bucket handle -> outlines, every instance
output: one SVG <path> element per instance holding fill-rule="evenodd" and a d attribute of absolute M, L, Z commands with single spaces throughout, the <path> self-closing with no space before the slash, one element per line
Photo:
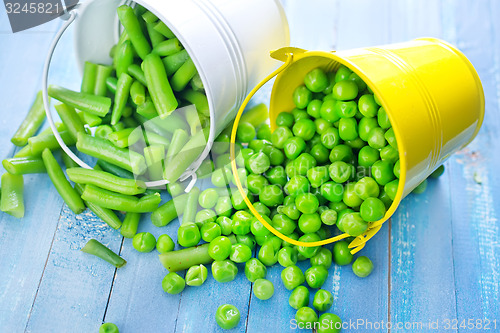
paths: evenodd
<path fill-rule="evenodd" d="M 313 247 L 320 246 L 335 242 L 351 236 L 346 233 L 320 241 L 312 242 L 304 242 L 293 239 L 281 233 L 268 223 L 258 212 L 248 198 L 242 186 L 237 169 L 235 154 L 235 143 L 237 130 L 240 119 L 245 108 L 251 99 L 260 88 L 287 68 L 292 64 L 294 55 L 307 52 L 306 50 L 294 47 L 285 47 L 271 52 L 270 55 L 272 58 L 285 62 L 280 67 L 270 74 L 254 88 L 244 100 L 237 113 L 234 121 L 230 139 L 231 144 L 230 149 L 231 165 L 237 187 L 249 209 L 258 220 L 272 233 L 281 239 L 296 246 L 307 247 Z M 375 235 L 381 227 L 381 224 L 368 230 L 363 235 L 359 236 L 349 244 L 349 248 L 353 248 L 351 251 L 352 255 L 358 252 L 365 246 L 366 241 Z"/>

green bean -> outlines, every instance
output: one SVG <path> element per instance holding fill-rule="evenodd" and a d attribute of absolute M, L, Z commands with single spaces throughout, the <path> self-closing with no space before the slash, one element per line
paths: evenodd
<path fill-rule="evenodd" d="M 154 29 L 155 23 L 152 23 L 146 22 L 146 29 L 153 48 L 153 49 L 158 45 L 165 40 L 165 37 L 160 33 Z"/>
<path fill-rule="evenodd" d="M 79 214 L 85 210 L 85 207 L 83 202 L 76 190 L 74 189 L 66 178 L 61 168 L 49 149 L 47 147 L 42 154 L 42 158 L 49 176 L 56 189 L 70 209 L 76 214 Z"/>
<path fill-rule="evenodd" d="M 94 135 L 99 138 L 105 139 L 107 140 L 109 134 L 113 133 L 113 129 L 108 125 L 99 125 L 95 130 L 95 131 Z"/>
<path fill-rule="evenodd" d="M 193 90 L 198 91 L 204 91 L 204 86 L 200 76 L 198 72 L 192 79 L 191 82 L 191 86 Z"/>
<path fill-rule="evenodd" d="M 166 73 L 169 76 L 173 75 L 189 58 L 189 56 L 186 50 L 183 50 L 179 52 L 169 56 L 163 58 L 163 63 L 165 67 Z"/>
<path fill-rule="evenodd" d="M 108 113 L 111 106 L 111 99 L 106 97 L 93 95 L 91 94 L 77 92 L 54 85 L 49 85 L 48 92 L 50 96 L 70 106 L 78 109 L 84 111 L 103 117 Z"/>
<path fill-rule="evenodd" d="M 80 118 L 75 111 L 75 109 L 64 104 L 56 104 L 55 108 L 60 117 L 62 121 L 65 125 L 70 136 L 75 140 L 77 139 L 77 134 L 81 132 L 85 133 L 84 125 Z"/>
<path fill-rule="evenodd" d="M 188 194 L 181 194 L 157 208 L 151 215 L 151 220 L 153 224 L 158 227 L 166 226 L 168 224 L 176 218 L 183 213 L 186 205 Z"/>
<path fill-rule="evenodd" d="M 132 238 L 136 235 L 141 215 L 142 214 L 138 213 L 128 212 L 125 216 L 124 220 L 120 229 L 120 232 L 123 237 L 128 238 Z"/>
<path fill-rule="evenodd" d="M 181 150 L 174 159 L 169 162 L 168 168 L 165 168 L 164 179 L 169 182 L 173 182 L 177 180 L 182 174 L 199 156 L 205 148 L 207 143 L 208 134 L 209 128 L 205 128 L 201 131 L 200 131 L 193 136 Z"/>
<path fill-rule="evenodd" d="M 208 100 L 205 94 L 201 92 L 187 89 L 180 93 L 180 97 L 189 102 L 190 103 L 194 104 L 198 112 L 207 117 L 211 116 L 210 115 L 209 110 Z"/>
<path fill-rule="evenodd" d="M 112 209 L 104 208 L 91 202 L 83 201 L 86 206 L 98 217 L 102 220 L 112 228 L 116 230 L 122 226 L 122 223 L 118 217 Z M 84 191 L 86 185 L 75 183 L 75 190 L 81 195 Z"/>
<path fill-rule="evenodd" d="M 182 129 L 177 129 L 174 133 L 172 137 L 171 143 L 166 154 L 165 165 L 168 165 L 173 158 L 178 154 L 187 142 L 189 138 L 187 132 Z"/>
<path fill-rule="evenodd" d="M 28 157 L 32 155 L 31 150 L 31 148 L 28 144 L 21 149 L 14 155 L 14 158 L 23 157 Z"/>
<path fill-rule="evenodd" d="M 100 118 L 100 117 L 90 113 L 78 110 L 75 110 L 75 111 L 83 123 L 89 125 L 89 127 L 94 127 L 100 125 L 102 122 L 102 118 Z"/>
<path fill-rule="evenodd" d="M 90 62 L 86 61 L 84 65 L 83 76 L 80 91 L 86 93 L 94 93 L 95 89 L 97 70 L 97 64 Z"/>
<path fill-rule="evenodd" d="M 187 132 L 189 128 L 184 118 L 180 112 L 174 112 L 169 115 L 168 118 L 161 119 L 159 116 L 153 119 L 148 119 L 136 114 L 134 115 L 136 119 L 143 123 L 146 129 L 152 128 L 156 128 L 158 130 L 152 130 L 156 133 L 159 134 L 167 132 L 173 134 L 175 130 L 179 129 L 183 129 Z"/>
<path fill-rule="evenodd" d="M 145 86 L 138 81 L 136 79 L 132 84 L 130 88 L 130 96 L 132 100 L 136 105 L 140 105 L 144 103 L 146 99 L 146 93 Z"/>
<path fill-rule="evenodd" d="M 157 134 L 153 132 L 145 131 L 141 131 L 135 130 L 131 135 L 132 139 L 135 141 L 134 136 L 141 134 L 142 134 L 145 140 L 145 143 L 150 146 L 156 145 L 163 146 L 163 149 L 167 149 L 170 145 L 170 141 L 165 137 Z"/>
<path fill-rule="evenodd" d="M 117 176 L 121 178 L 134 179 L 134 175 L 130 172 L 124 169 L 119 167 L 112 163 L 99 159 L 98 158 L 96 166 L 99 166 L 104 171 L 108 172 Z"/>
<path fill-rule="evenodd" d="M 177 38 L 173 38 L 164 41 L 160 43 L 155 47 L 154 46 L 153 52 L 162 57 L 168 56 L 176 53 L 182 50 L 182 46 Z"/>
<path fill-rule="evenodd" d="M 111 121 L 111 125 L 115 125 L 118 123 L 122 116 L 123 111 L 127 102 L 129 96 L 130 90 L 133 80 L 127 73 L 122 73 L 118 79 L 116 92 L 114 100 L 114 104 L 112 112 Z"/>
<path fill-rule="evenodd" d="M 110 173 L 103 171 L 81 168 L 68 168 L 66 171 L 70 180 L 76 183 L 83 184 L 91 184 L 111 191 L 129 195 L 134 195 L 144 193 L 146 189 L 144 182 L 137 180 L 121 178 Z"/>
<path fill-rule="evenodd" d="M 32 153 L 30 145 L 28 144 L 17 152 L 14 156 L 15 158 L 22 157 L 32 157 Z M 51 127 L 48 127 L 36 136 L 31 138 L 40 137 L 46 136 L 53 133 Z M 65 125 L 59 122 L 56 122 L 55 125 L 58 131 L 60 132 L 65 130 Z M 41 155 L 41 152 L 37 155 Z M 29 140 L 28 138 L 28 142 L 29 144 Z"/>
<path fill-rule="evenodd" d="M 94 94 L 98 96 L 106 96 L 108 84 L 107 86 L 107 80 L 110 76 L 113 70 L 113 68 L 108 66 L 101 65 L 97 65 L 96 80 Z"/>
<path fill-rule="evenodd" d="M 142 174 L 146 168 L 144 157 L 138 153 L 130 150 L 116 147 L 109 141 L 94 137 L 85 134 L 79 133 L 77 143 L 77 149 L 81 152 L 116 165 L 124 169 L 138 174 Z"/>
<path fill-rule="evenodd" d="M 162 179 L 163 167 L 162 163 L 165 157 L 165 146 L 161 145 L 151 145 L 144 148 L 144 154 L 150 180 L 158 180 Z"/>
<path fill-rule="evenodd" d="M 111 125 L 112 128 L 114 132 L 121 131 L 125 129 L 125 126 L 123 122 L 118 122 L 117 124 L 113 125 Z"/>
<path fill-rule="evenodd" d="M 0 210 L 13 216 L 17 218 L 21 218 L 24 217 L 25 210 L 24 205 L 24 190 L 23 175 L 13 175 L 7 172 L 2 175 L 1 180 L 1 187 L 2 191 L 0 201 Z"/>
<path fill-rule="evenodd" d="M 64 152 L 63 151 L 61 156 L 63 163 L 67 169 L 70 168 L 72 168 L 79 167 L 79 166 L 69 155 Z"/>
<path fill-rule="evenodd" d="M 158 17 L 154 14 L 149 11 L 146 11 L 142 16 L 143 20 L 147 23 L 154 23 L 158 21 Z"/>
<path fill-rule="evenodd" d="M 170 115 L 178 106 L 178 102 L 173 92 L 169 82 L 162 62 L 159 56 L 155 54 L 149 54 L 144 60 L 143 64 L 144 68 L 144 73 L 146 78 L 148 90 L 150 94 L 156 109 L 159 115 L 162 119 Z"/>
<path fill-rule="evenodd" d="M 171 272 L 176 272 L 187 269 L 192 266 L 202 264 L 208 264 L 214 261 L 213 260 L 208 253 L 210 242 L 202 245 L 187 248 L 175 251 L 166 252 L 159 255 L 160 261 L 165 268 Z M 236 244 L 236 239 L 234 235 L 228 237 L 232 244 Z"/>
<path fill-rule="evenodd" d="M 187 122 L 190 127 L 190 132 L 191 136 L 195 135 L 198 130 L 198 128 L 201 128 L 201 124 L 200 117 L 197 111 L 195 106 L 191 105 L 190 105 L 183 108 L 185 116 Z"/>
<path fill-rule="evenodd" d="M 40 135 L 30 138 L 28 141 L 30 148 L 32 156 L 40 156 L 45 148 L 52 150 L 60 149 L 60 145 L 55 137 L 51 132 L 47 134 Z M 68 131 L 63 131 L 59 133 L 63 141 L 67 146 L 71 146 L 75 144 L 75 141 Z"/>
<path fill-rule="evenodd" d="M 200 193 L 200 189 L 197 187 L 193 187 L 189 193 L 188 194 L 182 220 L 182 224 L 188 223 L 191 222 L 195 222 L 195 217 L 198 210 L 198 201 Z"/>
<path fill-rule="evenodd" d="M 106 86 L 109 91 L 113 94 L 115 94 L 117 89 L 117 87 L 118 79 L 114 77 L 108 77 L 106 80 Z"/>
<path fill-rule="evenodd" d="M 126 261 L 118 255 L 108 248 L 96 240 L 91 238 L 81 250 L 83 252 L 94 255 L 106 261 L 114 266 L 118 268 L 123 267 L 126 263 Z"/>
<path fill-rule="evenodd" d="M 147 84 L 146 79 L 144 75 L 144 73 L 140 66 L 136 64 L 133 64 L 128 67 L 128 74 L 141 83 L 146 86 Z"/>
<path fill-rule="evenodd" d="M 99 188 L 93 185 L 87 185 L 82 195 L 82 199 L 93 203 L 105 208 L 128 212 L 145 213 L 154 211 L 158 206 L 161 200 L 159 193 L 144 196 L 139 199 L 138 197 L 113 192 Z"/>
<path fill-rule="evenodd" d="M 125 148 L 130 146 L 137 142 L 140 138 L 139 136 L 135 136 L 136 140 L 137 141 L 132 140 L 132 139 L 131 133 L 136 130 L 133 128 L 126 128 L 121 130 L 115 131 L 109 134 L 107 138 L 110 141 L 117 147 L 121 148 Z"/>
<path fill-rule="evenodd" d="M 11 139 L 12 143 L 17 146 L 23 146 L 27 144 L 29 138 L 33 136 L 39 129 L 43 123 L 46 115 L 43 103 L 42 95 L 41 91 L 39 91 L 26 117 L 21 124 L 14 135 Z"/>
<path fill-rule="evenodd" d="M 145 97 L 145 102 L 140 105 L 137 106 L 136 112 L 140 115 L 148 119 L 152 119 L 158 116 L 158 114 L 155 107 L 154 108 L 154 104 L 149 96 Z M 138 82 L 140 81 L 135 81 Z"/>
<path fill-rule="evenodd" d="M 170 81 L 172 87 L 174 91 L 180 91 L 184 89 L 197 72 L 196 68 L 191 58 L 188 58 L 182 65 L 175 73 L 172 77 Z"/>
<path fill-rule="evenodd" d="M 144 59 L 151 51 L 151 47 L 143 33 L 139 20 L 135 14 L 132 8 L 126 5 L 121 5 L 117 10 L 118 16 L 130 39 L 134 47 L 140 58 Z"/>
<path fill-rule="evenodd" d="M 43 161 L 40 157 L 22 157 L 16 158 L 4 159 L 2 162 L 3 166 L 10 174 L 17 175 L 29 174 L 38 173 L 45 173 L 46 171 Z"/>
<path fill-rule="evenodd" d="M 163 35 L 167 38 L 172 39 L 170 38 L 175 38 L 175 36 L 172 32 L 166 25 L 166 24 L 161 21 L 159 21 L 154 27 L 154 29 Z"/>
<path fill-rule="evenodd" d="M 129 65 L 133 64 L 134 58 L 134 54 L 132 42 L 128 40 L 120 44 L 117 49 L 115 53 L 114 59 L 114 63 L 116 70 L 116 76 L 119 78 L 123 73 L 127 73 Z"/>

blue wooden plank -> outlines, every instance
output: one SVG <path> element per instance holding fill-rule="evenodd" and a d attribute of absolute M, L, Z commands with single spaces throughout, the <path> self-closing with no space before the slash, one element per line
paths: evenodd
<path fill-rule="evenodd" d="M 453 238 L 455 265 L 455 275 L 457 290 L 457 308 L 460 331 L 468 331 L 460 326 L 463 320 L 484 320 L 498 320 L 500 313 L 499 303 L 500 297 L 499 289 L 500 265 L 500 226 L 498 209 L 500 205 L 500 178 L 497 172 L 497 166 L 500 161 L 498 154 L 500 147 L 497 137 L 500 129 L 499 114 L 500 103 L 498 89 L 500 82 L 499 68 L 500 58 L 499 38 L 500 26 L 496 19 L 500 12 L 500 7 L 497 1 L 483 2 L 464 1 L 462 6 L 453 7 L 451 3 L 446 2 L 448 16 L 446 22 L 451 25 L 445 30 L 446 38 L 460 47 L 473 64 L 481 77 L 486 97 L 486 112 L 483 126 L 474 142 L 451 160 L 449 172 L 454 181 L 450 184 L 453 214 Z M 491 330 L 499 330 L 500 325 L 491 323 Z"/>

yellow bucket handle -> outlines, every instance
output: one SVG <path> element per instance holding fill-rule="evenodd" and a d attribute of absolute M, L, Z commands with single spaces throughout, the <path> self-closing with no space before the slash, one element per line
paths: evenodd
<path fill-rule="evenodd" d="M 269 75 L 254 88 L 244 100 L 236 115 L 233 125 L 230 141 L 231 143 L 230 147 L 231 165 L 237 187 L 250 210 L 254 215 L 268 230 L 281 239 L 296 246 L 309 247 L 313 247 L 320 246 L 341 240 L 350 236 L 346 233 L 320 241 L 312 242 L 304 242 L 293 239 L 279 232 L 264 219 L 254 207 L 246 195 L 241 183 L 237 169 L 235 154 L 235 146 L 236 134 L 239 122 L 243 112 L 251 99 L 260 88 L 269 81 L 286 69 L 293 61 L 294 53 L 299 54 L 307 51 L 299 48 L 289 47 L 285 47 L 270 53 L 271 57 L 285 63 Z M 377 233 L 382 225 L 377 226 L 373 226 L 362 235 L 357 237 L 349 244 L 349 248 L 353 248 L 350 253 L 354 254 L 361 250 L 365 245 L 365 243 Z"/>

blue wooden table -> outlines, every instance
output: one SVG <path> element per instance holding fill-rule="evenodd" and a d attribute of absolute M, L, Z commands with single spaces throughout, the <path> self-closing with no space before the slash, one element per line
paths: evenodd
<path fill-rule="evenodd" d="M 446 172 L 438 181 L 431 181 L 424 195 L 411 195 L 405 199 L 394 216 L 361 253 L 371 257 L 376 268 L 370 278 L 358 279 L 348 267 L 332 267 L 325 287 L 333 293 L 335 301 L 332 310 L 349 324 L 345 332 L 500 332 L 500 174 L 497 169 L 500 164 L 500 0 L 421 0 L 417 1 L 375 0 L 288 0 L 284 3 L 289 20 L 293 45 L 308 49 L 344 49 L 403 41 L 424 36 L 442 38 L 459 47 L 471 61 L 480 75 L 486 95 L 486 113 L 484 125 L 473 143 L 452 157 L 446 164 Z M 288 332 L 295 312 L 287 303 L 289 293 L 280 282 L 281 267 L 272 267 L 267 275 L 277 288 L 274 297 L 262 302 L 251 295 L 251 285 L 241 272 L 233 283 L 219 284 L 211 278 L 200 288 L 188 288 L 178 296 L 166 295 L 161 288 L 161 281 L 166 272 L 159 262 L 156 253 L 138 254 L 131 246 L 130 240 L 124 239 L 89 212 L 76 216 L 63 203 L 46 175 L 25 176 L 26 217 L 20 221 L 0 213 L 0 332 L 96 332 L 103 321 L 116 323 L 122 332 L 221 332 L 214 320 L 215 309 L 224 302 L 238 306 L 242 316 L 240 324 L 234 331 L 261 332 Z M 9 141 L 41 86 L 41 74 L 46 51 L 60 24 L 58 20 L 21 33 L 11 34 L 6 14 L 2 7 L 0 14 L 0 159 L 11 157 L 16 151 Z M 63 37 L 56 54 L 50 81 L 77 90 L 80 80 L 73 55 L 72 36 L 71 31 Z M 97 238 L 129 261 L 124 268 L 117 270 L 99 259 L 83 254 L 79 250 L 89 238 Z M 140 226 L 140 231 L 149 231 L 157 235 L 166 232 L 175 237 L 176 222 L 172 223 L 164 230 L 154 229 L 146 216 Z M 392 322 L 393 330 L 387 330 L 387 321 Z"/>

